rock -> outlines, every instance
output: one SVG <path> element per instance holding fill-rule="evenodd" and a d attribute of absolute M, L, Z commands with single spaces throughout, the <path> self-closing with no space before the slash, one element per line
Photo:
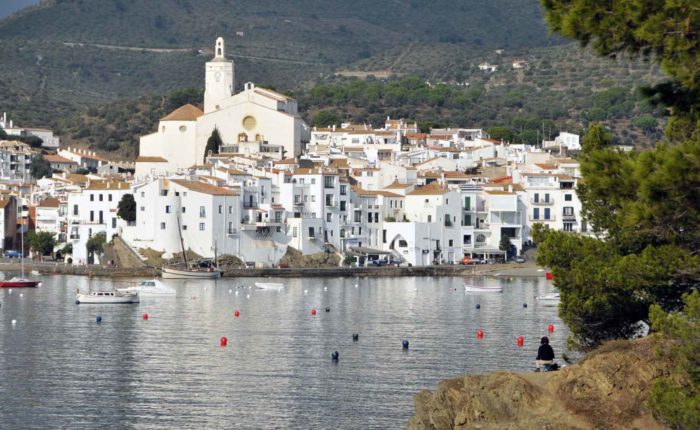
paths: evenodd
<path fill-rule="evenodd" d="M 663 428 L 644 406 L 652 380 L 662 372 L 664 367 L 653 355 L 652 340 L 648 338 L 635 341 L 617 341 L 606 344 L 579 363 L 557 372 L 519 374 L 500 372 L 483 375 L 470 375 L 441 382 L 434 392 L 422 391 L 415 398 L 415 412 L 408 424 L 410 430 L 445 429 L 592 429 L 627 429 L 631 428 L 658 429 Z"/>
<path fill-rule="evenodd" d="M 340 263 L 340 257 L 336 254 L 323 252 L 304 256 L 300 251 L 288 246 L 285 254 L 279 262 L 279 266 L 293 268 L 313 268 L 338 267 Z"/>

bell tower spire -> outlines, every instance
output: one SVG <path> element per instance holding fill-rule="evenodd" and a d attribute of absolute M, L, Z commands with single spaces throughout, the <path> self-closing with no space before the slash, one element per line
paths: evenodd
<path fill-rule="evenodd" d="M 234 71 L 234 65 L 232 61 L 226 59 L 225 46 L 224 38 L 220 37 L 216 39 L 213 59 L 206 63 L 205 70 L 204 114 L 218 110 L 223 102 L 232 96 L 235 88 Z"/>

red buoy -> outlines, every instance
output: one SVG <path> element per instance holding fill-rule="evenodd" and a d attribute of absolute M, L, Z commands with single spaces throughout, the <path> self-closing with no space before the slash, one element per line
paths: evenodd
<path fill-rule="evenodd" d="M 226 337 L 221 337 L 220 342 L 220 346 L 222 347 L 226 347 L 228 341 Z"/>
<path fill-rule="evenodd" d="M 553 279 L 553 275 L 552 272 L 546 272 L 546 278 L 547 280 L 551 280 Z"/>
<path fill-rule="evenodd" d="M 550 333 L 554 331 L 554 326 L 553 324 L 549 324 L 548 327 L 548 332 L 550 332 Z"/>
<path fill-rule="evenodd" d="M 520 348 L 521 347 L 524 345 L 524 338 L 522 336 L 518 336 L 517 340 L 517 344 Z"/>
<path fill-rule="evenodd" d="M 479 339 L 483 338 L 484 334 L 483 330 L 479 329 L 478 331 L 477 329 L 476 335 L 478 339 Z"/>
<path fill-rule="evenodd" d="M 311 315 L 316 315 L 317 312 L 315 308 L 311 310 Z"/>
<path fill-rule="evenodd" d="M 237 310 L 235 310 L 234 315 L 237 319 L 240 315 L 240 312 Z"/>
<path fill-rule="evenodd" d="M 144 313 L 143 316 L 143 320 L 148 320 L 149 316 L 148 313 Z"/>

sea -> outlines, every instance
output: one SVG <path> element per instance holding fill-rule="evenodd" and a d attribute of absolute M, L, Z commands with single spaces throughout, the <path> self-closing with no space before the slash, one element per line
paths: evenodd
<path fill-rule="evenodd" d="M 414 396 L 422 390 L 433 390 L 442 379 L 501 370 L 532 372 L 540 337 L 547 334 L 558 358 L 564 352 L 568 330 L 559 318 L 555 307 L 540 306 L 534 297 L 553 291 L 552 283 L 543 277 L 450 277 L 223 279 L 214 281 L 162 280 L 177 291 L 176 297 L 142 298 L 138 305 L 76 305 L 76 293 L 132 286 L 139 281 L 65 276 L 45 276 L 39 289 L 0 289 L 0 429 L 84 428 L 137 429 L 404 429 L 413 411 Z M 503 293 L 466 293 L 465 285 L 503 285 Z M 254 282 L 283 282 L 282 291 L 257 289 Z"/>

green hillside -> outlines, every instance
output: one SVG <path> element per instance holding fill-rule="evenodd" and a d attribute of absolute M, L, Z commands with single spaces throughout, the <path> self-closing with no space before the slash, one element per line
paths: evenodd
<path fill-rule="evenodd" d="M 0 103 L 0 110 L 11 111 L 16 121 L 29 125 L 50 125 L 69 108 L 82 109 L 112 100 L 139 97 L 146 93 L 163 94 L 180 88 L 201 86 L 203 64 L 210 55 L 216 36 L 225 36 L 229 55 L 236 61 L 238 84 L 253 81 L 288 89 L 333 73 L 337 69 L 412 42 L 462 45 L 471 49 L 514 48 L 550 44 L 537 0 L 358 0 L 350 2 L 341 0 L 165 0 L 153 1 L 131 0 L 50 0 L 0 21 L 0 76 L 7 91 Z"/>

